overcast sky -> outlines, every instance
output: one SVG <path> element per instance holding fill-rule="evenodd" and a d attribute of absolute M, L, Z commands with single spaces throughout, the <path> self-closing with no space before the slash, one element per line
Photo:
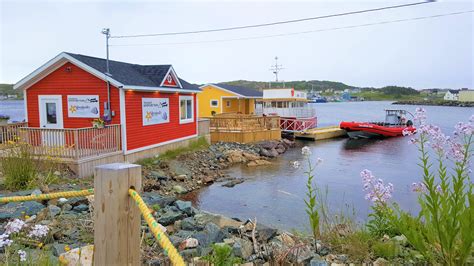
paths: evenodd
<path fill-rule="evenodd" d="M 280 78 L 284 80 L 323 80 L 340 81 L 350 85 L 379 87 L 387 85 L 409 86 L 420 89 L 432 87 L 453 88 L 468 87 L 473 88 L 474 56 L 473 13 L 431 19 L 269 38 L 234 41 L 211 42 L 211 41 L 320 30 L 393 20 L 428 16 L 474 9 L 473 1 L 439 1 L 434 3 L 378 12 L 268 27 L 236 31 L 179 36 L 155 37 L 128 39 L 112 39 L 110 44 L 160 44 L 143 46 L 110 46 L 110 57 L 114 60 L 140 64 L 172 64 L 180 77 L 192 83 L 220 82 L 240 79 L 268 81 L 275 78 L 269 69 L 276 55 L 285 69 L 281 71 Z M 318 16 L 420 1 L 295 1 L 216 1 L 212 2 L 192 1 L 187 2 L 115 1 L 0 1 L 0 83 L 15 83 L 61 52 L 65 51 L 100 57 L 105 57 L 105 38 L 100 32 L 103 27 L 110 27 L 113 36 L 122 35 L 196 30 L 247 25 Z"/>

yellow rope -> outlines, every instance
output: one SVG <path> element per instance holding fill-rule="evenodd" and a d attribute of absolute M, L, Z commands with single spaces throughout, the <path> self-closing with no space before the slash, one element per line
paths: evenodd
<path fill-rule="evenodd" d="M 0 203 L 19 202 L 23 201 L 27 201 L 48 200 L 58 198 L 68 198 L 86 196 L 93 195 L 94 193 L 94 189 L 88 189 L 86 190 L 71 191 L 59 192 L 51 193 L 26 196 L 20 196 L 4 197 L 0 198 Z"/>
<path fill-rule="evenodd" d="M 172 244 L 157 222 L 155 220 L 152 214 L 147 206 L 137 192 L 133 189 L 129 189 L 129 195 L 134 199 L 138 206 L 144 218 L 158 242 L 163 249 L 165 254 L 169 257 L 173 265 L 184 266 L 185 264 L 183 259 L 176 249 Z"/>

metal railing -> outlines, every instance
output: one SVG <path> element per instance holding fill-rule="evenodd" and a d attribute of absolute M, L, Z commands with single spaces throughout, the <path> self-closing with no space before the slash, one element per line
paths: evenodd
<path fill-rule="evenodd" d="M 239 132 L 260 130 L 264 130 L 279 129 L 280 117 L 276 116 L 262 116 L 240 115 L 226 115 L 224 116 L 217 116 L 210 118 L 210 128 L 211 132 L 222 131 L 234 131 Z"/>
<path fill-rule="evenodd" d="M 114 152 L 121 151 L 121 125 L 108 125 L 103 128 L 97 128 L 57 129 L 36 128 L 24 127 L 19 129 L 20 140 L 30 145 L 34 155 L 42 155 L 53 156 L 66 159 L 73 159 L 75 160 L 102 155 Z"/>
<path fill-rule="evenodd" d="M 277 115 L 281 117 L 294 117 L 298 118 L 315 117 L 316 115 L 316 110 L 310 107 L 297 107 L 285 108 L 269 107 L 265 107 L 257 106 L 255 111 L 257 115 Z"/>
<path fill-rule="evenodd" d="M 316 127 L 317 123 L 317 119 L 312 118 L 310 119 L 305 119 L 285 118 L 281 118 L 280 123 L 280 127 L 282 131 L 291 132 L 300 132 Z"/>

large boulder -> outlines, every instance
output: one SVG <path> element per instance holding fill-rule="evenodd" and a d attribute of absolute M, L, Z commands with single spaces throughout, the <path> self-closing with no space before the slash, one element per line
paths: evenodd
<path fill-rule="evenodd" d="M 201 212 L 195 215 L 194 218 L 197 223 L 197 224 L 204 225 L 208 223 L 213 223 L 217 225 L 221 229 L 226 227 L 235 228 L 239 228 L 242 224 L 242 223 L 233 219 L 217 214 L 206 212 L 201 211 Z"/>
<path fill-rule="evenodd" d="M 192 237 L 198 240 L 198 242 L 202 247 L 206 247 L 214 243 L 222 242 L 226 235 L 225 234 L 216 224 L 212 223 L 207 223 L 205 226 L 203 231 L 198 232 L 194 233 Z"/>
<path fill-rule="evenodd" d="M 22 217 L 20 216 L 26 215 L 31 216 L 36 214 L 46 207 L 42 204 L 35 201 L 28 201 L 26 202 L 11 202 L 6 204 L 2 206 L 0 206 L 0 222 L 1 222 L 12 219 Z"/>
<path fill-rule="evenodd" d="M 141 195 L 145 203 L 150 207 L 157 204 L 161 207 L 163 208 L 175 202 L 176 200 L 176 198 L 172 197 L 168 197 L 162 196 L 156 193 L 150 192 L 143 192 Z"/>
<path fill-rule="evenodd" d="M 233 247 L 232 245 L 234 255 L 245 259 L 249 257 L 253 254 L 253 246 L 252 242 L 246 239 L 238 238 L 236 238 L 235 237 Z"/>
<path fill-rule="evenodd" d="M 164 213 L 160 214 L 158 218 L 158 222 L 163 225 L 165 226 L 173 224 L 176 221 L 181 219 L 185 216 L 182 212 L 178 210 L 174 207 L 170 208 L 167 207 L 164 211 Z"/>
<path fill-rule="evenodd" d="M 79 248 L 76 248 L 69 251 L 60 255 L 59 258 L 61 265 L 74 266 L 78 265 L 85 266 L 92 266 L 93 262 L 93 253 L 94 247 L 93 245 L 90 245 Z"/>
<path fill-rule="evenodd" d="M 192 205 L 190 201 L 184 201 L 178 200 L 173 204 L 181 211 L 182 211 L 188 215 L 192 215 L 193 214 L 193 210 Z"/>

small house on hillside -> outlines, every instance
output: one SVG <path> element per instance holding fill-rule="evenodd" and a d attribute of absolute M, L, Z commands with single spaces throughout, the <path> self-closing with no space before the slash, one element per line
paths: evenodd
<path fill-rule="evenodd" d="M 459 99 L 459 90 L 448 90 L 444 96 L 444 100 L 451 101 L 458 101 Z"/>
<path fill-rule="evenodd" d="M 263 94 L 262 92 L 254 89 L 245 87 L 223 84 L 207 84 L 200 87 L 202 91 L 198 96 L 199 108 L 199 117 L 209 117 L 217 114 L 228 113 L 255 114 L 255 100 L 262 98 Z"/>
<path fill-rule="evenodd" d="M 14 89 L 22 90 L 24 94 L 27 126 L 20 129 L 22 138 L 37 148 L 35 153 L 46 147 L 55 147 L 56 155 L 66 160 L 79 176 L 91 175 L 95 165 L 112 162 L 135 161 L 181 145 L 187 145 L 189 141 L 198 137 L 198 129 L 196 95 L 201 91 L 198 86 L 189 83 L 179 77 L 171 65 L 141 65 L 109 60 L 110 73 L 106 73 L 106 59 L 64 52 L 49 61 L 14 85 Z"/>

